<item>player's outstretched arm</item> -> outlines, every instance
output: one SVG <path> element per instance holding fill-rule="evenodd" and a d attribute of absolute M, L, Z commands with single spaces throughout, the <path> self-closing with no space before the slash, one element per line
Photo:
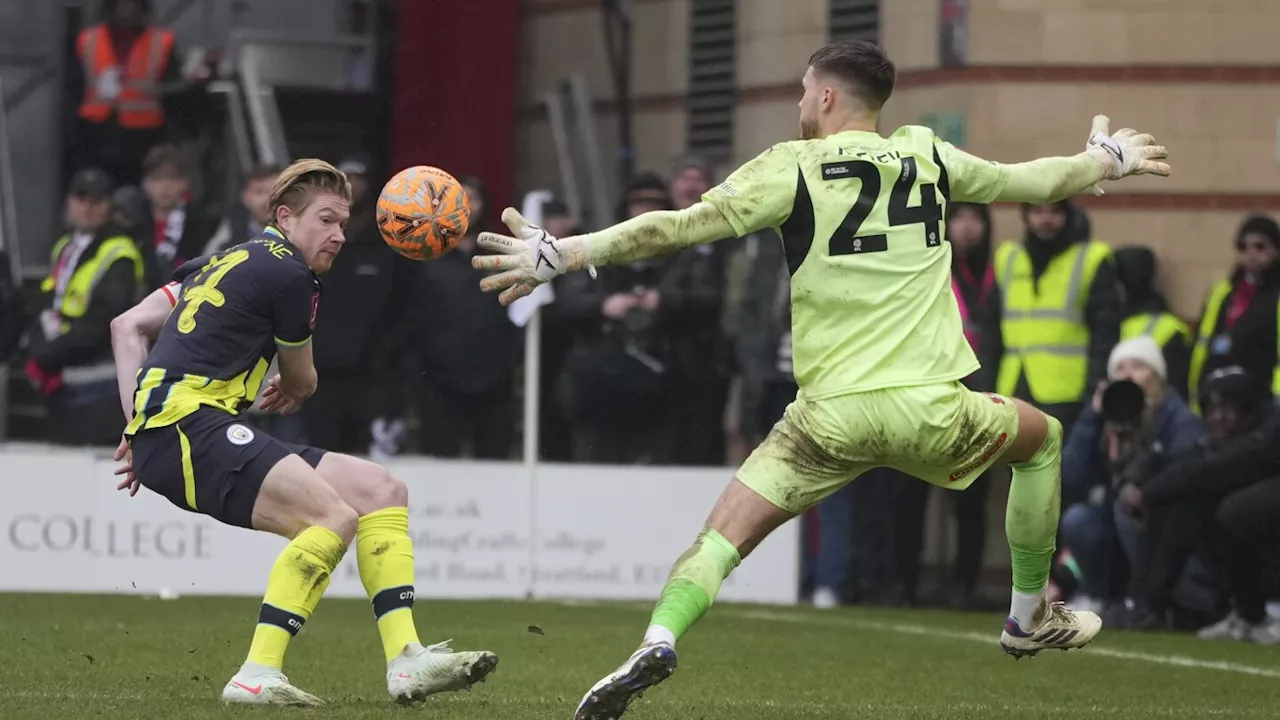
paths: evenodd
<path fill-rule="evenodd" d="M 1070 157 L 1047 157 L 1024 163 L 991 165 L 946 145 L 943 155 L 944 165 L 953 170 L 952 193 L 954 200 L 979 202 L 1006 201 L 1040 204 L 1060 201 L 1090 189 L 1101 195 L 1100 180 L 1116 180 L 1132 175 L 1150 174 L 1164 176 L 1170 175 L 1166 148 L 1155 144 L 1154 137 L 1126 128 L 1110 134 L 1108 117 L 1100 115 L 1094 118 L 1090 137 L 1083 152 Z"/>
<path fill-rule="evenodd" d="M 483 232 L 477 240 L 480 246 L 498 254 L 476 256 L 471 260 L 474 268 L 498 273 L 482 279 L 481 288 L 487 292 L 500 292 L 499 300 L 505 306 L 529 294 L 539 285 L 563 274 L 586 269 L 594 274 L 594 265 L 622 264 L 664 255 L 695 245 L 708 243 L 738 235 L 719 209 L 709 203 L 701 202 L 685 210 L 649 212 L 595 233 L 558 239 L 529 223 L 513 208 L 504 209 L 502 219 L 514 236 Z"/>
<path fill-rule="evenodd" d="M 174 293 L 176 285 L 171 284 L 154 291 L 131 309 L 113 319 L 111 323 L 111 339 L 121 403 L 126 422 L 132 420 L 134 412 L 134 398 L 137 382 L 137 375 L 145 360 L 152 340 L 158 335 L 176 301 Z"/>

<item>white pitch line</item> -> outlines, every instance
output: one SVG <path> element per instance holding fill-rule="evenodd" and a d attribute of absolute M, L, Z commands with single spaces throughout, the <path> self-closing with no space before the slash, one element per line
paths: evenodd
<path fill-rule="evenodd" d="M 954 631 L 924 625 L 878 622 L 840 617 L 821 618 L 787 614 L 773 611 L 757 610 L 735 612 L 730 610 L 736 616 L 750 619 L 823 625 L 840 625 L 869 630 L 921 636 L 942 637 L 991 645 L 999 642 L 998 635 L 968 631 Z M 1176 655 L 1160 655 L 1142 652 L 1090 646 L 1085 652 L 1089 655 L 1139 661 L 1179 667 L 1214 670 L 1270 678 L 1280 678 L 1280 669 L 1260 667 L 1223 661 L 1212 661 Z"/>

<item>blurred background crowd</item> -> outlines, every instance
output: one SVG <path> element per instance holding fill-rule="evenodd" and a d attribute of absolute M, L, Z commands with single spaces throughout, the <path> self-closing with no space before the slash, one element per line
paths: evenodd
<path fill-rule="evenodd" d="M 430 263 L 407 262 L 384 247 L 374 223 L 373 200 L 386 177 L 405 164 L 382 138 L 396 115 L 393 44 L 408 11 L 392 2 L 351 2 L 344 23 L 371 40 L 374 51 L 344 62 L 342 87 L 278 92 L 263 124 L 247 59 L 231 67 L 211 48 L 184 48 L 165 22 L 199 3 L 169 3 L 164 17 L 148 0 L 103 0 L 69 13 L 58 110 L 46 120 L 62 129 L 55 222 L 26 221 L 0 252 L 0 357 L 10 369 L 7 434 L 11 439 L 113 447 L 123 427 L 111 358 L 110 321 L 188 260 L 245 241 L 262 229 L 273 179 L 292 153 L 323 154 L 349 175 L 355 195 L 345 248 L 325 279 L 314 344 L 321 388 L 295 417 L 247 416 L 281 438 L 356 453 L 506 460 L 520 456 L 526 332 L 479 284 L 469 262 L 478 232 L 493 228 L 513 182 L 455 163 L 473 209 L 470 231 L 455 253 Z M 1231 247 L 1201 296 L 1167 301 L 1160 288 L 1166 249 L 1144 236 L 1096 238 L 1088 205 L 1067 202 L 1009 209 L 951 203 L 944 220 L 954 259 L 953 290 L 982 369 L 964 381 L 970 388 L 1027 399 L 1061 420 L 1067 433 L 1056 593 L 1077 606 L 1104 611 L 1110 627 L 1198 629 L 1203 637 L 1280 643 L 1280 620 L 1268 618 L 1268 602 L 1280 598 L 1280 416 L 1272 412 L 1280 381 L 1280 225 L 1265 212 L 1235 214 L 1235 234 L 1197 240 Z M 540 313 L 540 461 L 723 466 L 737 462 L 760 442 L 797 392 L 791 370 L 789 280 L 781 243 L 768 233 L 687 250 L 656 261 L 559 278 Z M 838 492 L 808 516 L 806 588 L 821 608 L 847 603 L 934 604 L 981 609 L 1001 596 L 989 597 L 989 537 L 998 537 L 1005 477 L 994 471 L 963 493 L 940 493 L 890 470 L 876 470 Z M 623 128 L 619 189 L 598 212 L 561 162 L 561 186 L 530 185 L 532 210 L 551 234 L 564 236 L 653 210 L 689 208 L 734 166 L 717 145 L 636 159 Z M 944 517 L 944 540 L 924 562 L 929 507 Z M 695 27 L 733 3 L 679 2 Z M 626 114 L 628 72 L 640 83 L 649 69 L 642 61 L 618 78 L 618 113 Z M 953 25 L 944 24 L 942 64 L 957 62 Z M 604 2 L 599 10 L 609 26 L 625 3 Z M 943 18 L 968 3 L 943 2 Z M 608 52 L 626 52 L 626 42 L 610 39 Z M 804 56 L 782 61 L 798 75 Z M 348 95 L 369 91 L 381 104 Z"/>

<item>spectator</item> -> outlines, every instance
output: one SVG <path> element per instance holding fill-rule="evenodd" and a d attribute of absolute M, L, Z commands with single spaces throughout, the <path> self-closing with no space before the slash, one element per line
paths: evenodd
<path fill-rule="evenodd" d="M 997 380 L 997 392 L 1029 401 L 1061 422 L 1067 436 L 1090 391 L 1104 375 L 1110 351 L 1118 341 L 1121 306 L 1114 262 L 1109 247 L 1088 237 L 1085 215 L 1067 200 L 1056 204 L 1021 207 L 1026 229 L 1024 243 L 1004 242 L 996 254 L 996 277 L 1003 299 L 1002 335 L 1005 348 Z"/>
<path fill-rule="evenodd" d="M 478 288 L 482 273 L 471 268 L 471 259 L 478 251 L 476 236 L 487 228 L 489 207 L 484 187 L 476 177 L 461 176 L 459 180 L 468 194 L 472 215 L 468 230 L 455 251 L 431 262 L 419 263 L 411 306 L 420 310 L 412 314 L 418 322 L 413 335 L 417 338 L 422 356 L 424 381 L 422 444 L 425 453 L 438 457 L 461 457 L 469 445 L 471 456 L 481 459 L 509 459 L 515 434 L 514 374 L 522 359 L 522 337 L 505 309 Z"/>
<path fill-rule="evenodd" d="M 154 252 L 153 246 L 144 240 L 149 239 L 153 226 L 151 219 L 150 202 L 143 190 L 135 186 L 126 186 L 117 189 L 112 197 L 112 222 L 119 228 L 139 242 L 140 250 Z"/>
<path fill-rule="evenodd" d="M 324 295 L 319 307 L 313 339 L 316 369 L 321 380 L 315 393 L 303 407 L 301 414 L 308 442 L 337 452 L 362 453 L 371 445 L 375 418 L 384 419 L 381 439 L 389 455 L 398 450 L 400 438 L 387 433 L 387 425 L 402 417 L 402 408 L 391 398 L 403 373 L 407 293 L 413 280 L 414 264 L 386 247 L 377 228 L 369 178 L 369 157 L 361 155 L 345 159 L 338 166 L 347 176 L 352 188 L 351 213 L 346 230 L 346 244 L 323 279 Z"/>
<path fill-rule="evenodd" d="M 1099 383 L 1090 402 L 1075 425 L 1063 451 L 1063 496 L 1089 498 L 1068 506 L 1061 519 L 1061 541 L 1077 562 L 1081 581 L 1072 605 L 1098 613 L 1116 593 L 1112 582 L 1119 560 L 1124 568 L 1137 568 L 1138 526 L 1116 499 L 1124 486 L 1143 483 L 1167 464 L 1170 457 L 1195 445 L 1205 434 L 1199 421 L 1179 395 L 1167 387 L 1167 369 L 1163 355 L 1151 337 L 1141 336 L 1119 343 L 1108 358 L 1108 378 L 1117 390 L 1108 396 L 1109 383 Z M 1122 380 L 1136 385 L 1141 392 L 1134 407 L 1124 407 Z"/>
<path fill-rule="evenodd" d="M 566 280 L 557 303 L 567 319 L 580 330 L 561 377 L 560 396 L 574 429 L 574 459 L 581 462 L 663 464 L 671 461 L 673 444 L 673 387 L 671 327 L 664 316 L 660 288 L 667 260 L 652 260 L 632 264 L 599 268 L 598 280 Z M 650 174 L 637 176 L 626 190 L 618 210 L 620 221 L 653 210 L 671 209 L 672 203 L 663 178 Z"/>
<path fill-rule="evenodd" d="M 134 240 L 122 234 L 111 222 L 113 184 L 102 170 L 86 169 L 74 176 L 66 206 L 72 230 L 54 245 L 50 275 L 43 281 L 39 319 L 31 331 L 31 356 L 25 368 L 30 381 L 49 398 L 49 439 L 71 445 L 117 445 L 125 424 L 120 408 L 111 343 L 110 322 L 140 299 L 144 285 L 145 263 Z"/>
<path fill-rule="evenodd" d="M 726 460 L 725 408 L 734 367 L 732 346 L 723 334 L 721 325 L 728 258 L 737 243 L 736 239 L 687 249 L 671 257 L 664 271 L 659 290 L 660 313 L 671 328 L 675 394 L 682 400 L 673 406 L 674 442 L 671 461 L 690 466 L 722 465 Z M 712 180 L 711 168 L 701 159 L 690 156 L 678 162 L 671 184 L 674 209 L 684 209 L 700 201 L 703 194 L 710 189 Z"/>
<path fill-rule="evenodd" d="M 1116 250 L 1114 257 L 1124 303 L 1122 312 L 1121 341 L 1144 335 L 1152 337 L 1163 353 L 1168 371 L 1169 385 L 1181 395 L 1187 398 L 1187 376 L 1189 369 L 1191 346 L 1191 332 L 1188 326 L 1168 309 L 1168 305 L 1161 293 L 1155 289 L 1157 263 L 1155 254 L 1147 247 L 1127 247 Z"/>
<path fill-rule="evenodd" d="M 14 277 L 8 254 L 0 249 L 0 364 L 7 364 L 13 353 L 17 348 L 26 324 L 24 301 L 20 288 L 14 283 Z"/>
<path fill-rule="evenodd" d="M 839 489 L 803 518 L 807 530 L 816 529 L 811 571 L 814 606 L 823 609 L 835 608 L 847 599 L 877 602 L 891 601 L 897 592 L 892 584 L 891 529 L 886 512 L 902 475 L 885 469 L 874 469 Z M 758 445 L 797 395 L 792 363 L 790 276 L 781 242 L 772 234 L 757 233 L 746 237 L 741 250 L 749 262 L 742 294 L 740 328 L 736 342 L 737 364 L 741 371 L 740 429 L 751 447 Z"/>
<path fill-rule="evenodd" d="M 972 390 L 994 392 L 1002 350 L 1000 295 L 991 261 L 991 223 L 989 207 L 968 203 L 952 203 L 947 206 L 946 236 L 952 247 L 952 286 L 962 317 L 965 335 L 981 363 L 981 368 L 963 382 Z M 965 492 L 949 493 L 957 524 L 957 544 L 951 582 L 941 590 L 940 602 L 959 608 L 975 609 L 986 536 L 986 488 L 989 482 L 989 472 L 979 477 Z M 904 474 L 882 468 L 879 472 L 892 476 L 887 482 L 894 507 L 893 551 L 897 591 L 895 601 L 913 603 L 917 597 L 926 510 L 930 486 Z"/>
<path fill-rule="evenodd" d="M 541 459 L 552 462 L 569 462 L 572 456 L 572 439 L 569 433 L 548 431 L 552 429 L 568 427 L 569 422 L 561 402 L 556 401 L 558 380 L 572 346 L 575 329 L 570 318 L 563 313 L 561 303 L 554 302 L 542 309 L 541 335 L 540 380 L 542 399 L 539 405 L 539 422 L 544 431 L 539 434 Z M 553 199 L 542 204 L 541 225 L 553 237 L 569 237 L 583 232 L 564 203 Z M 553 291 L 560 296 L 565 283 L 574 275 L 562 275 L 552 280 Z"/>
<path fill-rule="evenodd" d="M 695 155 L 687 155 L 677 160 L 672 177 L 670 189 L 673 208 L 679 210 L 686 209 L 701 201 L 702 197 L 713 185 L 714 177 L 710 164 L 704 159 Z"/>
<path fill-rule="evenodd" d="M 140 179 L 140 165 L 146 151 L 164 139 L 166 115 L 162 85 L 174 86 L 181 80 L 172 30 L 151 25 L 152 5 L 151 0 L 102 0 L 101 22 L 81 30 L 77 39 L 75 69 L 69 72 L 70 107 L 77 106 L 76 129 L 70 136 L 73 140 L 68 156 L 78 166 L 98 166 L 123 184 L 137 184 Z"/>
<path fill-rule="evenodd" d="M 217 229 L 218 220 L 190 197 L 190 175 L 185 162 L 176 147 L 171 145 L 159 145 L 148 152 L 144 160 L 142 187 L 150 202 L 153 225 L 151 236 L 158 266 L 159 277 L 166 280 L 173 270 L 186 261 L 200 256 Z"/>
<path fill-rule="evenodd" d="M 1202 381 L 1211 373 L 1223 367 L 1238 365 L 1260 384 L 1260 388 L 1275 395 L 1280 391 L 1280 369 L 1278 362 L 1277 306 L 1280 302 L 1280 227 L 1271 217 L 1258 215 L 1247 218 L 1240 227 L 1236 239 L 1236 265 L 1229 277 L 1214 284 L 1206 298 L 1191 362 L 1189 390 L 1193 399 L 1198 398 Z"/>
<path fill-rule="evenodd" d="M 1280 620 L 1266 617 L 1267 593 L 1275 587 L 1276 558 L 1280 556 L 1280 428 L 1280 417 L 1256 382 L 1240 367 L 1227 367 L 1206 377 L 1200 402 L 1209 430 L 1208 442 L 1198 445 L 1149 481 L 1125 489 L 1120 500 L 1133 511 L 1146 513 L 1154 551 L 1143 596 L 1151 612 L 1158 615 L 1166 609 L 1168 596 L 1188 556 L 1207 538 L 1221 572 L 1233 607 L 1225 619 L 1200 631 L 1201 638 L 1247 640 L 1262 644 L 1280 644 Z"/>
<path fill-rule="evenodd" d="M 966 203 L 951 203 L 947 205 L 946 236 L 952 247 L 953 291 L 960 309 L 966 336 L 982 367 L 963 382 L 969 389 L 982 392 L 995 392 L 998 368 L 1003 354 L 1001 327 L 1001 299 L 992 261 L 992 226 L 989 206 Z M 960 608 L 977 608 L 977 593 L 985 550 L 987 489 L 991 481 L 989 471 L 980 476 L 963 492 L 948 494 L 956 520 L 957 538 L 953 563 L 953 585 L 944 593 L 951 605 Z M 919 531 L 913 529 L 906 552 L 907 560 L 918 566 L 923 533 L 923 519 L 929 484 L 906 478 L 901 489 L 918 499 L 912 518 L 919 518 Z"/>
<path fill-rule="evenodd" d="M 282 168 L 274 164 L 260 164 L 250 169 L 241 190 L 239 204 L 231 208 L 204 249 L 204 254 L 212 254 L 257 237 L 271 221 L 269 204 L 271 191 Z"/>

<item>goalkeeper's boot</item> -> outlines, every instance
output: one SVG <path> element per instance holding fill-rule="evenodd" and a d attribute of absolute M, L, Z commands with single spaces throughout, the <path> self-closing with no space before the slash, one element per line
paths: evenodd
<path fill-rule="evenodd" d="M 674 673 L 677 663 L 677 656 L 673 647 L 664 642 L 643 646 L 615 671 L 597 683 L 583 698 L 574 715 L 574 720 L 616 720 L 624 713 L 631 701 L 640 697 L 645 690 L 662 682 Z"/>
<path fill-rule="evenodd" d="M 403 651 L 389 662 L 387 668 L 387 691 L 397 702 L 406 703 L 418 701 L 436 693 L 468 689 L 476 683 L 483 682 L 496 668 L 499 660 L 494 653 L 486 651 L 455 652 L 448 646 L 451 641 L 447 641 L 425 647 L 416 643 L 408 644 Z"/>
<path fill-rule="evenodd" d="M 325 704 L 322 700 L 291 685 L 288 679 L 279 669 L 246 662 L 224 688 L 222 695 L 223 702 L 229 704 L 258 705 L 308 706 L 317 706 Z"/>
<path fill-rule="evenodd" d="M 1019 659 L 1024 656 L 1032 657 L 1042 650 L 1051 649 L 1065 650 L 1082 647 L 1092 641 L 1101 629 L 1103 620 L 1095 613 L 1081 610 L 1077 611 L 1068 610 L 1059 602 L 1050 604 L 1046 599 L 1042 598 L 1028 629 L 1023 629 L 1013 617 L 1007 618 L 1001 638 L 1001 645 L 1005 652 Z"/>

